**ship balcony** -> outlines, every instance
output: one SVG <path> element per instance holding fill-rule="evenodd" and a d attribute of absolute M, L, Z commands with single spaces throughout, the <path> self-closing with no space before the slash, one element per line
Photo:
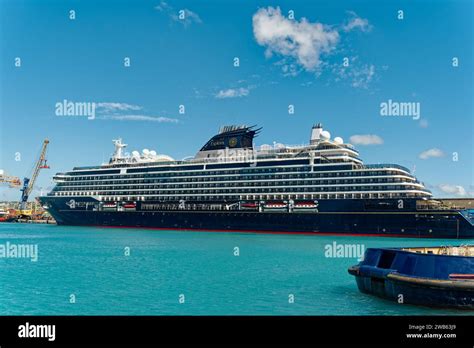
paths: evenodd
<path fill-rule="evenodd" d="M 59 183 L 66 182 L 66 178 L 69 176 L 63 173 L 57 173 L 57 174 L 53 176 L 53 181 L 57 183 Z"/>

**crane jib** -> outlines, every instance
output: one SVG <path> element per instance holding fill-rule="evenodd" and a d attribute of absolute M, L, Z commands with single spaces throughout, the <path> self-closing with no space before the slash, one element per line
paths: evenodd
<path fill-rule="evenodd" d="M 50 168 L 47 164 L 46 155 L 46 150 L 50 140 L 46 139 L 43 142 L 39 158 L 35 164 L 33 172 L 31 178 L 24 178 L 22 191 L 21 202 L 21 210 L 24 210 L 30 194 L 33 189 L 36 180 L 38 176 L 41 169 Z"/>

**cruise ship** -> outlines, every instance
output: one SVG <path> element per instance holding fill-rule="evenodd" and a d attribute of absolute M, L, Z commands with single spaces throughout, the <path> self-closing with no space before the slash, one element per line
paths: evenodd
<path fill-rule="evenodd" d="M 98 166 L 74 168 L 70 171 L 56 174 L 54 178 L 56 185 L 46 196 L 40 197 L 40 201 L 60 225 L 131 227 L 171 230 L 233 231 L 277 233 L 334 234 L 440 238 L 474 238 L 474 217 L 472 211 L 449 208 L 433 198 L 431 192 L 404 167 L 396 164 L 364 164 L 354 146 L 337 137 L 331 139 L 330 133 L 319 124 L 312 126 L 309 144 L 291 147 L 279 144 L 254 147 L 254 139 L 261 129 L 254 126 L 223 126 L 191 159 L 179 160 L 145 149 L 141 152 L 124 153 L 126 145 L 120 139 L 114 140 L 115 151 L 109 162 Z"/>

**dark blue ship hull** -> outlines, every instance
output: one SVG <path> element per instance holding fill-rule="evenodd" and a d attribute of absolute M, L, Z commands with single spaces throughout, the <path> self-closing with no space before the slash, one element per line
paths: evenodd
<path fill-rule="evenodd" d="M 427 211 L 416 211 L 416 202 L 407 200 L 402 209 L 397 209 L 395 203 L 390 200 L 320 200 L 317 211 L 270 211 L 220 210 L 204 210 L 174 209 L 166 205 L 161 206 L 156 202 L 157 208 L 152 210 L 146 209 L 142 202 L 136 202 L 136 209 L 105 209 L 102 204 L 91 198 L 77 198 L 72 208 L 70 198 L 56 197 L 41 197 L 41 202 L 60 225 L 77 225 L 127 227 L 219 231 L 279 232 L 290 233 L 370 235 L 412 237 L 443 238 L 474 238 L 474 224 L 458 211 L 451 210 Z M 152 206 L 154 202 L 146 202 L 147 206 Z"/>
<path fill-rule="evenodd" d="M 357 265 L 350 268 L 349 273 L 355 276 L 358 288 L 361 292 L 374 295 L 394 301 L 401 304 L 411 304 L 438 307 L 453 307 L 465 309 L 474 309 L 474 256 L 455 256 L 419 253 L 395 249 L 371 249 L 367 250 L 363 261 Z"/>

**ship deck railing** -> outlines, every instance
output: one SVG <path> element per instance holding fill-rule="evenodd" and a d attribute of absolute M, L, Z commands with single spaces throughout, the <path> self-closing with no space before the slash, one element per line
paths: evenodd
<path fill-rule="evenodd" d="M 170 166 L 174 165 L 193 164 L 210 164 L 222 162 L 222 159 L 201 159 L 194 161 L 193 160 L 187 161 L 180 161 L 158 162 L 136 163 L 128 163 L 108 164 L 101 166 L 73 167 L 73 171 L 78 170 L 105 169 L 103 168 L 123 168 L 134 167 L 138 165 L 146 167 L 153 166 L 162 165 L 166 165 Z M 396 164 L 389 163 L 385 164 L 354 164 L 354 168 L 369 169 L 382 169 L 393 168 L 402 170 L 408 173 L 410 173 L 409 169 L 403 166 Z M 274 156 L 267 156 L 263 155 L 258 157 L 257 159 L 248 159 L 247 162 L 255 162 L 255 160 L 262 159 L 271 158 Z M 66 173 L 58 173 L 58 175 L 63 175 Z M 285 158 L 287 156 L 281 156 L 281 158 Z M 288 156 L 289 159 L 293 156 Z"/>
<path fill-rule="evenodd" d="M 360 165 L 364 168 L 369 169 L 377 169 L 394 168 L 402 170 L 407 172 L 410 173 L 410 170 L 407 168 L 403 166 L 396 164 L 388 163 L 384 163 L 382 164 L 374 164 Z"/>

